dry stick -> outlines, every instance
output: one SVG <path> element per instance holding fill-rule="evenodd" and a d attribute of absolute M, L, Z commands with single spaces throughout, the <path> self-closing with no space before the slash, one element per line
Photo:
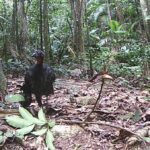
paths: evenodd
<path fill-rule="evenodd" d="M 102 78 L 102 82 L 101 86 L 98 97 L 96 101 L 94 106 L 91 111 L 86 117 L 84 121 L 85 122 L 93 112 L 94 111 L 99 100 L 101 96 L 102 91 L 105 81 L 106 80 Z"/>

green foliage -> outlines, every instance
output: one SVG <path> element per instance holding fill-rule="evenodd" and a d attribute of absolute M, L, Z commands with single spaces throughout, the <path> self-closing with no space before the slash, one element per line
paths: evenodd
<path fill-rule="evenodd" d="M 0 135 L 0 143 L 3 143 L 4 141 L 4 136 Z"/>
<path fill-rule="evenodd" d="M 47 121 L 44 113 L 42 109 L 41 108 L 38 114 L 38 116 L 39 120 L 40 120 L 46 123 L 46 121 Z"/>
<path fill-rule="evenodd" d="M 125 63 L 121 63 L 123 64 L 110 64 L 109 69 L 109 70 L 111 73 L 112 74 L 115 76 L 129 77 L 133 77 L 133 76 L 137 77 L 141 76 L 142 72 L 141 66 L 132 66 L 132 67 Z"/>
<path fill-rule="evenodd" d="M 53 128 L 55 125 L 55 121 L 49 121 L 48 124 L 50 128 Z"/>
<path fill-rule="evenodd" d="M 145 99 L 143 100 L 150 101 L 150 97 L 145 97 L 147 98 L 143 98 Z"/>
<path fill-rule="evenodd" d="M 38 118 L 33 117 L 32 114 L 25 109 L 21 107 L 19 108 L 19 112 L 21 116 L 21 117 L 14 115 L 15 116 L 10 116 L 6 117 L 6 122 L 13 127 L 17 129 L 14 135 L 16 137 L 23 139 L 25 135 L 30 134 L 37 136 L 46 136 L 46 139 L 45 139 L 47 147 L 51 150 L 54 150 L 55 148 L 53 144 L 54 139 L 53 135 L 51 131 L 51 128 L 54 127 L 55 123 L 54 121 L 48 121 L 46 118 L 44 113 L 42 109 L 39 110 L 38 114 Z M 4 137 L 2 133 L 1 133 L 0 137 L 0 141 L 1 143 L 4 142 Z M 12 137 L 10 133 L 8 137 Z"/>
<path fill-rule="evenodd" d="M 92 0 L 88 2 L 87 17 L 89 20 L 89 31 L 91 47 L 89 48 L 92 53 L 92 61 L 93 65 L 96 70 L 101 70 L 102 67 L 103 69 L 103 65 L 108 63 L 108 59 L 113 55 L 111 51 L 112 50 L 118 51 L 118 52 L 114 57 L 114 61 L 116 60 L 119 65 L 115 64 L 110 64 L 109 67 L 115 74 L 121 74 L 125 75 L 130 74 L 141 74 L 141 68 L 142 64 L 141 63 L 143 59 L 143 53 L 142 51 L 143 47 L 141 43 L 141 45 L 137 42 L 132 40 L 132 37 L 133 38 L 137 39 L 140 35 L 135 32 L 136 29 L 139 25 L 139 16 L 135 15 L 137 14 L 137 7 L 140 6 L 138 2 L 136 5 L 133 1 L 125 0 L 121 0 L 117 1 L 117 6 L 116 5 L 115 1 L 111 1 L 107 6 L 105 1 L 100 1 Z M 116 11 L 115 7 L 116 7 L 120 6 L 122 13 L 125 18 L 124 23 L 118 21 L 121 21 L 115 18 Z M 111 15 L 111 21 L 110 18 L 108 20 L 108 7 L 109 7 Z M 123 63 L 128 65 L 124 65 L 126 66 L 121 67 Z M 94 20 L 90 19 L 92 18 L 96 18 Z M 91 25 L 91 20 L 93 21 Z M 131 20 L 130 22 L 126 20 Z M 86 55 L 89 57 L 89 54 Z M 102 19 L 105 18 L 104 20 Z M 136 66 L 138 67 L 133 67 Z"/>
<path fill-rule="evenodd" d="M 141 121 L 140 120 L 142 117 L 142 113 L 137 109 L 134 113 L 132 117 L 132 120 L 135 122 Z"/>
<path fill-rule="evenodd" d="M 108 14 L 106 12 L 107 8 L 106 4 L 98 5 L 100 6 L 97 5 L 98 3 L 96 4 L 95 8 L 93 5 L 90 9 L 95 9 L 91 14 L 89 18 L 91 19 L 89 20 L 93 20 L 94 18 L 94 21 L 97 21 L 100 16 Z M 97 7 L 96 8 L 96 6 L 97 6 Z M 94 8 L 92 8 L 92 7 L 93 7 Z"/>
<path fill-rule="evenodd" d="M 41 136 L 43 135 L 47 132 L 47 128 L 43 128 L 37 131 L 34 131 L 31 133 L 37 136 Z"/>
<path fill-rule="evenodd" d="M 115 57 L 116 63 L 122 63 L 117 66 L 116 64 L 111 64 L 110 67 L 112 71 L 117 70 L 116 74 L 127 74 L 135 70 L 131 67 L 135 66 L 142 66 L 142 61 L 150 61 L 149 56 L 147 48 L 145 48 L 143 53 L 143 46 L 137 43 L 131 42 L 133 38 L 138 41 L 140 39 L 144 40 L 145 36 L 143 33 L 143 28 L 142 17 L 140 13 L 140 5 L 139 1 L 135 2 L 134 0 L 115 0 L 109 1 L 101 0 L 87 0 L 86 5 L 85 22 L 83 22 L 84 26 L 83 30 L 85 37 L 85 47 L 87 58 L 84 57 L 81 59 L 90 61 L 89 60 L 91 54 L 93 66 L 97 71 L 103 68 L 104 64 L 106 64 L 111 54 L 111 50 L 115 50 L 119 52 Z M 69 4 L 67 0 L 48 0 L 49 34 L 50 39 L 48 53 L 51 49 L 55 63 L 55 64 L 59 65 L 58 74 L 66 76 L 68 75 L 66 70 L 65 65 L 70 65 L 70 66 L 74 63 L 81 63 L 76 61 L 69 49 L 75 54 L 73 47 L 73 27 L 74 21 L 71 12 Z M 40 13 L 39 9 L 40 5 L 39 1 L 32 0 L 34 1 L 25 1 L 25 12 L 27 20 L 28 27 L 29 43 L 26 48 L 30 53 L 34 47 L 40 47 L 39 20 Z M 12 28 L 13 1 L 1 1 L 0 6 L 1 11 L 0 16 L 1 25 L 0 30 L 0 46 L 3 51 L 10 54 L 9 47 L 4 46 L 8 44 L 4 43 L 11 38 L 10 35 Z M 25 63 L 21 61 L 17 60 L 10 59 L 10 56 L 7 56 L 6 68 L 8 73 L 23 73 L 27 67 Z M 123 21 L 118 17 L 117 10 L 118 6 L 120 7 L 121 14 Z M 143 19 L 149 20 L 149 16 Z M 89 37 L 85 36 L 89 34 Z M 15 44 L 14 47 L 18 47 Z M 19 15 L 17 19 L 19 20 Z M 20 32 L 18 28 L 18 33 Z"/>
<path fill-rule="evenodd" d="M 137 43 L 136 41 L 132 41 L 129 43 L 121 47 L 118 52 L 116 52 L 113 54 L 109 47 L 104 46 L 107 45 L 101 41 L 101 43 L 97 44 L 97 48 L 99 45 L 99 49 L 91 49 L 92 57 L 92 63 L 94 68 L 98 71 L 102 70 L 106 64 L 108 70 L 114 75 L 117 76 L 136 76 L 138 77 L 142 75 L 142 71 L 144 63 L 145 62 L 150 64 L 150 45 L 142 45 L 144 44 L 139 42 Z M 88 53 L 87 52 L 87 57 L 89 57 Z"/>
<path fill-rule="evenodd" d="M 123 8 L 123 12 L 125 16 L 130 17 L 132 17 L 134 21 L 136 18 L 137 17 L 138 19 L 139 15 L 138 17 L 137 14 L 137 7 L 141 7 L 139 6 L 139 2 L 137 3 L 132 2 L 134 1 L 129 0 L 121 0 L 120 3 L 121 7 Z"/>
<path fill-rule="evenodd" d="M 128 33 L 127 32 L 127 31 L 124 30 L 122 24 L 121 26 L 119 22 L 114 20 L 110 20 L 109 25 L 111 30 L 110 31 L 114 33 L 120 35 Z"/>
<path fill-rule="evenodd" d="M 26 70 L 28 67 L 26 63 L 20 60 L 12 59 L 8 59 L 6 63 L 5 64 L 5 70 L 7 73 L 16 74 L 16 75 L 19 74 L 23 74 Z"/>
<path fill-rule="evenodd" d="M 116 60 L 120 63 L 126 63 L 130 65 L 137 65 L 139 62 L 140 57 L 137 57 L 137 56 L 140 52 L 139 53 L 135 51 L 127 51 L 129 52 L 122 51 L 124 52 L 119 52 L 115 57 Z"/>
<path fill-rule="evenodd" d="M 150 20 L 150 15 L 149 15 L 144 19 L 146 20 Z"/>
<path fill-rule="evenodd" d="M 136 66 L 137 64 L 139 65 L 143 65 L 141 64 L 145 61 L 144 60 L 149 62 L 150 54 L 149 49 L 150 51 L 150 45 L 146 45 L 148 46 L 144 45 L 144 47 L 142 43 L 136 43 L 132 42 L 126 45 L 121 48 L 120 52 L 118 52 L 115 56 L 116 61 L 118 61 L 120 63 L 126 63 L 130 65 L 131 66 Z"/>
<path fill-rule="evenodd" d="M 26 120 L 31 121 L 33 120 L 33 118 L 32 114 L 27 111 L 27 110 L 22 107 L 20 107 L 19 110 L 20 115 Z"/>
<path fill-rule="evenodd" d="M 20 137 L 22 137 L 27 134 L 28 134 L 32 131 L 35 126 L 34 124 L 20 129 L 18 129 L 16 130 L 16 134 L 14 134 L 18 137 L 22 136 Z"/>
<path fill-rule="evenodd" d="M 12 115 L 14 116 L 10 116 L 6 117 L 6 122 L 10 125 L 16 128 L 23 128 L 31 125 L 33 123 L 31 121 L 27 120 L 16 115 Z"/>
<path fill-rule="evenodd" d="M 144 140 L 149 143 L 150 143 L 150 138 L 148 137 L 144 137 Z M 147 150 L 148 150 L 148 149 L 147 148 Z"/>
<path fill-rule="evenodd" d="M 109 25 L 112 31 L 117 31 L 119 29 L 120 25 L 120 23 L 119 22 L 114 20 L 110 20 Z"/>
<path fill-rule="evenodd" d="M 98 71 L 102 70 L 105 65 L 107 65 L 111 56 L 111 52 L 109 48 L 107 47 L 101 47 L 100 51 L 98 51 L 94 57 L 93 62 L 92 62 L 95 69 L 96 67 L 97 72 Z"/>
<path fill-rule="evenodd" d="M 3 21 L 7 22 L 9 21 L 5 18 L 1 16 L 0 15 L 0 20 Z"/>
<path fill-rule="evenodd" d="M 49 149 L 51 150 L 55 150 L 55 148 L 53 144 L 54 138 L 52 132 L 49 130 L 48 129 L 46 136 L 46 143 Z"/>
<path fill-rule="evenodd" d="M 141 43 L 132 42 L 122 47 L 120 51 L 114 55 L 114 57 L 118 64 L 118 71 L 117 71 L 120 75 L 127 76 L 125 75 L 134 76 L 138 76 L 142 75 L 142 72 L 143 66 L 145 62 L 149 64 L 150 64 L 150 45 L 144 45 Z"/>
<path fill-rule="evenodd" d="M 18 94 L 10 94 L 5 96 L 5 101 L 9 103 L 18 102 L 25 101 L 24 97 L 22 95 Z"/>
<path fill-rule="evenodd" d="M 5 132 L 0 131 L 0 144 L 6 143 L 4 142 L 8 139 L 6 138 L 13 138 L 13 131 L 9 130 Z"/>

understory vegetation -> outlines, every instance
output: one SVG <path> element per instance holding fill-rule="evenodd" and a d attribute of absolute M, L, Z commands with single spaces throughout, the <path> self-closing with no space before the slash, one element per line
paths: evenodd
<path fill-rule="evenodd" d="M 47 55 L 46 62 L 49 62 L 56 67 L 59 74 L 67 76 L 67 71 L 76 68 L 83 68 L 93 74 L 93 70 L 100 72 L 106 65 L 110 73 L 116 76 L 140 76 L 145 75 L 145 65 L 149 67 L 150 47 L 148 33 L 146 29 L 145 20 L 148 25 L 150 19 L 148 14 L 146 17 L 142 15 L 142 3 L 132 0 L 116 0 L 110 1 L 88 0 L 82 3 L 81 14 L 78 14 L 77 18 L 72 14 L 78 12 L 77 8 L 72 9 L 72 4 L 70 0 L 69 4 L 66 0 L 48 1 L 39 2 L 37 1 L 4 1 L 6 0 L 0 2 L 1 12 L 0 21 L 1 19 L 0 36 L 0 48 L 1 50 L 0 55 L 4 60 L 6 65 L 6 69 L 8 73 L 12 72 L 23 73 L 28 65 L 33 61 L 29 56 L 30 56 L 34 49 L 39 48 L 44 49 Z M 81 35 L 83 39 L 83 43 L 78 43 L 78 45 L 84 45 L 81 51 L 81 48 L 76 49 L 75 42 L 76 34 L 79 42 Z M 80 18 L 82 30 L 75 34 L 75 28 L 78 27 L 77 22 Z M 46 27 L 47 31 L 44 31 Z"/>
<path fill-rule="evenodd" d="M 4 150 L 11 149 L 65 150 L 149 150 L 150 142 L 150 41 L 150 0 L 0 0 L 0 115 L 0 149 Z"/>

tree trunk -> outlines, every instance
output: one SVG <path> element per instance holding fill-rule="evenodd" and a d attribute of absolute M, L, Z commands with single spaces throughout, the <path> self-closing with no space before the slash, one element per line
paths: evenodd
<path fill-rule="evenodd" d="M 5 35 L 4 34 L 2 39 L 3 47 L 3 51 L 0 52 L 0 57 L 3 56 L 6 58 L 7 56 L 7 49 L 8 51 L 7 46 L 8 37 Z M 4 33 L 5 32 L 10 32 L 6 30 L 8 30 L 8 27 L 5 20 L 3 20 L 3 24 L 2 22 L 0 30 Z M 7 18 L 6 2 L 6 0 L 3 0 L 3 12 L 2 16 L 5 18 Z"/>
<path fill-rule="evenodd" d="M 42 2 L 44 1 L 40 0 L 40 4 L 39 9 L 40 7 L 40 13 L 39 26 L 40 42 L 40 49 L 43 50 L 43 27 L 42 29 L 43 23 L 43 12 L 42 7 L 43 3 Z"/>
<path fill-rule="evenodd" d="M 7 80 L 4 74 L 3 69 L 2 63 L 2 59 L 0 57 L 0 99 L 1 97 L 3 101 L 4 99 L 4 97 L 6 93 L 7 87 Z"/>
<path fill-rule="evenodd" d="M 20 55 L 24 53 L 25 53 L 25 51 L 28 45 L 28 28 L 26 16 L 25 11 L 24 4 L 24 0 L 19 0 L 18 5 L 18 13 L 19 29 L 19 38 L 18 45 L 19 43 L 18 47 L 18 51 Z"/>
<path fill-rule="evenodd" d="M 52 55 L 52 51 L 50 51 L 50 43 L 49 32 L 49 28 L 48 13 L 48 0 L 44 0 L 43 9 L 43 27 L 44 27 L 43 31 L 44 31 L 43 35 L 44 41 L 45 55 L 46 62 L 48 63 L 52 62 L 53 58 Z"/>
<path fill-rule="evenodd" d="M 17 45 L 17 41 L 18 37 L 17 38 L 18 32 L 18 28 L 17 23 L 18 25 L 17 11 L 18 10 L 17 7 L 17 0 L 13 0 L 13 8 L 12 21 L 12 29 L 11 36 L 12 44 L 13 42 L 16 46 Z"/>
<path fill-rule="evenodd" d="M 116 8 L 117 18 L 118 18 L 120 23 L 123 24 L 124 22 L 124 17 L 122 11 L 122 9 L 118 0 L 115 0 L 115 4 Z"/>
<path fill-rule="evenodd" d="M 73 22 L 73 47 L 76 53 L 77 57 L 79 57 L 80 56 L 83 51 L 84 53 L 84 45 L 83 24 L 84 8 L 84 0 L 70 0 L 71 10 L 72 10 Z"/>
<path fill-rule="evenodd" d="M 143 16 L 143 20 L 146 33 L 147 39 L 150 43 L 150 19 L 146 19 L 150 14 L 150 4 L 149 0 L 140 0 L 140 3 Z"/>
<path fill-rule="evenodd" d="M 18 16 L 17 11 L 18 13 L 18 6 L 17 8 L 18 3 L 17 0 L 13 0 L 13 6 L 12 21 L 10 33 L 10 38 L 8 39 L 6 47 L 7 47 L 6 50 L 7 48 L 10 52 L 12 56 L 12 58 L 13 56 L 16 60 L 19 55 L 18 52 Z"/>

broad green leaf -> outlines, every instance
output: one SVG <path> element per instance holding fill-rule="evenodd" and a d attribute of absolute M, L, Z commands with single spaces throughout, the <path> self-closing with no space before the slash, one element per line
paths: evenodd
<path fill-rule="evenodd" d="M 136 110 L 132 118 L 133 121 L 136 122 L 140 120 L 142 116 L 141 112 L 138 110 Z"/>
<path fill-rule="evenodd" d="M 1 135 L 0 138 L 0 144 L 3 143 L 4 139 L 5 139 L 4 136 Z"/>
<path fill-rule="evenodd" d="M 147 100 L 145 101 L 150 101 L 150 97 L 147 97 L 143 99 Z"/>
<path fill-rule="evenodd" d="M 16 130 L 16 135 L 19 135 L 17 136 L 21 135 L 25 135 L 31 132 L 33 129 L 35 125 L 30 125 L 32 126 L 25 127 L 21 129 Z"/>
<path fill-rule="evenodd" d="M 4 135 L 7 137 L 13 137 L 14 136 L 13 131 L 7 131 Z"/>
<path fill-rule="evenodd" d="M 99 29 L 97 28 L 92 30 L 88 33 L 91 35 L 95 34 Z"/>
<path fill-rule="evenodd" d="M 10 116 L 6 117 L 6 122 L 10 125 L 16 128 L 21 128 L 26 127 L 32 124 L 32 122 L 30 122 L 18 116 L 14 115 L 12 116 Z"/>
<path fill-rule="evenodd" d="M 119 34 L 123 34 L 128 33 L 126 31 L 122 30 L 117 30 L 119 31 L 114 31 L 114 33 Z"/>
<path fill-rule="evenodd" d="M 38 118 L 42 121 L 47 122 L 45 115 L 43 111 L 43 109 L 40 109 L 38 113 Z"/>
<path fill-rule="evenodd" d="M 6 95 L 5 97 L 5 101 L 8 102 L 12 103 L 15 102 L 25 101 L 24 97 L 22 95 L 18 94 L 13 94 L 15 95 L 11 94 L 10 95 Z"/>
<path fill-rule="evenodd" d="M 144 137 L 144 140 L 149 143 L 150 143 L 150 137 Z"/>
<path fill-rule="evenodd" d="M 55 150 L 55 148 L 53 144 L 54 138 L 52 133 L 49 129 L 46 135 L 46 143 L 47 147 L 51 150 Z"/>
<path fill-rule="evenodd" d="M 112 20 L 109 22 L 109 25 L 112 31 L 117 31 L 120 25 L 118 21 Z"/>
<path fill-rule="evenodd" d="M 43 128 L 43 129 L 36 131 L 35 131 L 31 133 L 37 136 L 40 136 L 46 133 L 47 129 L 48 128 Z"/>
<path fill-rule="evenodd" d="M 16 135 L 16 137 L 20 139 L 24 139 L 24 135 Z"/>
<path fill-rule="evenodd" d="M 47 123 L 45 122 L 40 120 L 34 117 L 32 121 L 33 121 L 33 123 L 39 126 L 42 126 Z"/>
<path fill-rule="evenodd" d="M 47 143 L 47 147 L 51 150 L 55 150 L 55 148 L 52 142 L 48 142 L 50 143 Z"/>
<path fill-rule="evenodd" d="M 34 118 L 31 113 L 24 108 L 22 107 L 20 107 L 19 110 L 20 114 L 24 119 L 29 121 L 32 122 L 33 122 L 33 118 Z"/>
<path fill-rule="evenodd" d="M 150 15 L 149 15 L 145 17 L 146 22 L 147 21 L 150 20 Z"/>
<path fill-rule="evenodd" d="M 4 132 L 0 131 L 0 135 L 4 134 L 2 133 Z"/>
<path fill-rule="evenodd" d="M 48 124 L 50 128 L 54 127 L 55 125 L 55 121 L 49 121 Z"/>

